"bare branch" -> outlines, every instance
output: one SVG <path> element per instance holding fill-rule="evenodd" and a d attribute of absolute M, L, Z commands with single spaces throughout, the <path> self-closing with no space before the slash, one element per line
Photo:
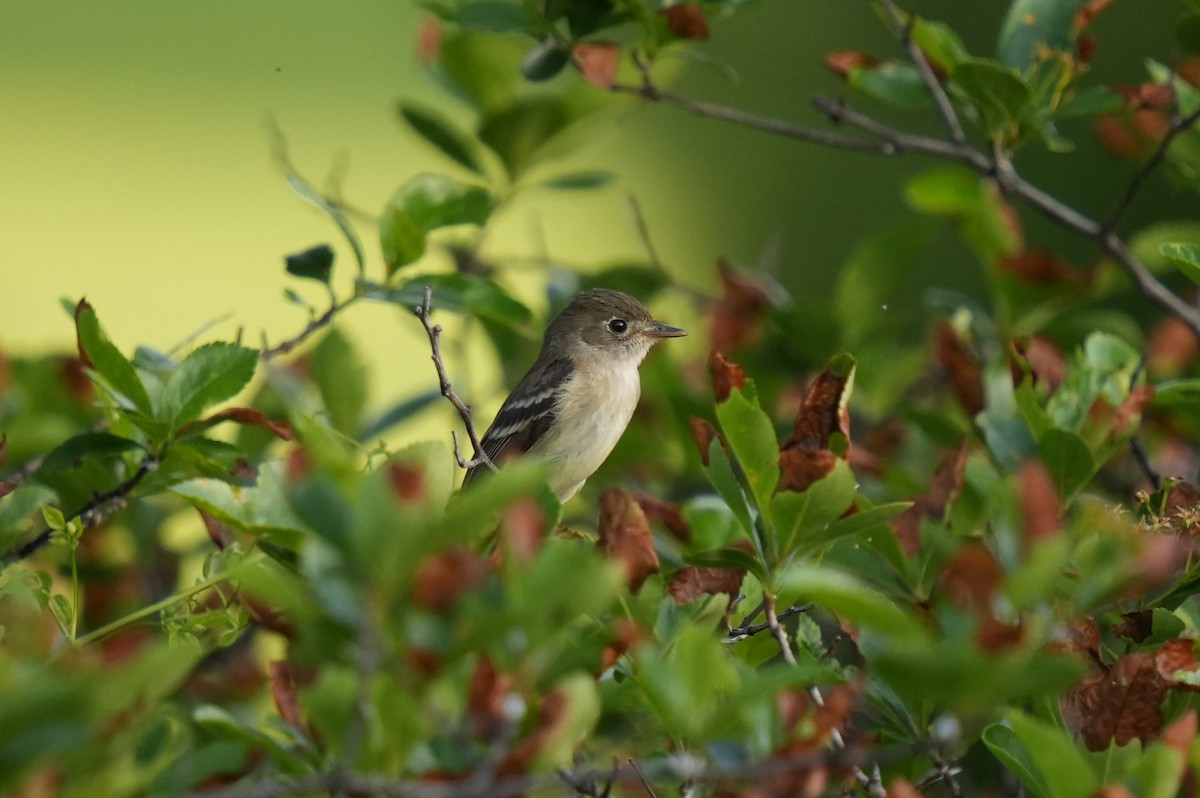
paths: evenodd
<path fill-rule="evenodd" d="M 626 763 L 634 770 L 643 786 L 650 798 L 657 798 L 656 792 L 636 762 L 633 758 L 629 758 Z"/>
<path fill-rule="evenodd" d="M 772 628 L 770 623 L 753 624 L 746 622 L 740 626 L 729 631 L 725 643 L 736 643 Z M 780 623 L 794 615 L 804 613 L 811 609 L 811 603 L 801 605 L 792 605 L 777 615 L 776 622 Z M 758 610 L 747 617 L 747 622 L 757 616 Z"/>
<path fill-rule="evenodd" d="M 797 663 L 785 630 L 780 623 L 776 613 L 776 604 L 774 596 L 765 598 L 765 608 L 768 626 L 779 645 L 785 661 L 791 665 L 796 665 Z"/>
<path fill-rule="evenodd" d="M 271 347 L 264 348 L 260 353 L 260 359 L 267 361 L 277 356 L 287 354 L 303 343 L 312 335 L 319 330 L 329 325 L 338 313 L 358 300 L 358 296 L 353 296 L 343 302 L 339 302 L 336 297 L 331 297 L 331 305 L 322 315 L 313 319 L 297 334 Z"/>
<path fill-rule="evenodd" d="M 912 13 L 906 23 L 892 0 L 879 0 L 898 30 L 902 43 L 906 48 L 910 58 L 928 90 L 951 139 L 956 145 L 963 145 L 966 140 L 962 125 L 945 90 L 924 54 L 912 36 L 912 28 L 918 18 Z"/>
<path fill-rule="evenodd" d="M 1141 166 L 1131 179 L 1101 227 L 1107 233 L 1113 231 L 1123 217 L 1147 179 L 1162 164 L 1171 145 L 1177 137 L 1195 126 L 1200 119 L 1200 107 L 1185 116 L 1176 115 L 1169 129 L 1151 155 Z"/>
<path fill-rule="evenodd" d="M 430 319 L 430 310 L 432 295 L 432 288 L 427 286 L 424 291 L 422 304 L 413 309 L 414 314 L 422 323 L 428 335 L 432 353 L 431 357 L 436 369 L 442 395 L 449 400 L 460 416 L 474 450 L 474 457 L 470 460 L 466 460 L 460 450 L 457 435 L 452 431 L 455 458 L 461 468 L 469 469 L 485 463 L 491 470 L 497 470 L 495 465 L 483 449 L 473 423 L 471 409 L 455 392 L 449 379 L 443 362 L 440 347 L 441 326 L 432 323 Z"/>
<path fill-rule="evenodd" d="M 93 528 L 124 507 L 127 498 L 148 474 L 156 470 L 159 464 L 159 458 L 147 453 L 133 474 L 109 491 L 97 494 L 81 508 L 66 518 L 68 522 L 78 519 L 85 529 Z M 0 564 L 5 564 L 23 559 L 38 551 L 50 541 L 54 530 L 46 528 L 33 539 L 9 552 L 0 560 Z"/>

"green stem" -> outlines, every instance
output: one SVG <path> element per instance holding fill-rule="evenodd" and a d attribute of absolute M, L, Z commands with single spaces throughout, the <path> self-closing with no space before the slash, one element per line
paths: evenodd
<path fill-rule="evenodd" d="M 72 610 L 69 639 L 73 644 L 76 640 L 78 621 L 80 610 L 80 589 L 77 568 L 77 542 L 72 545 L 71 552 L 72 603 Z"/>
<path fill-rule="evenodd" d="M 95 642 L 127 626 L 159 612 L 177 603 L 233 578 L 241 568 L 255 564 L 265 556 L 262 552 L 255 552 L 229 571 L 206 579 L 187 589 L 144 607 L 124 617 L 97 629 L 72 641 L 76 647 Z"/>

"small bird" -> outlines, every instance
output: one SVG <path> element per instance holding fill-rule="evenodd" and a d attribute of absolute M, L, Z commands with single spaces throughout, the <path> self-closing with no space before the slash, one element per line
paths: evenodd
<path fill-rule="evenodd" d="M 552 463 L 548 485 L 563 503 L 573 496 L 608 457 L 628 425 L 640 397 L 639 366 L 651 348 L 661 339 L 685 336 L 687 331 L 658 322 L 636 298 L 615 290 L 593 289 L 578 293 L 548 327 L 537 360 L 507 398 L 480 442 L 483 450 L 495 465 L 524 454 Z M 464 479 L 464 487 L 490 469 L 485 462 L 469 469 Z"/>

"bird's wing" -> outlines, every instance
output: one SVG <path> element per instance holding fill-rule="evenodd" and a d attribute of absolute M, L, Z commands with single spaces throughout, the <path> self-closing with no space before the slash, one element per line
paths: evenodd
<path fill-rule="evenodd" d="M 491 425 L 481 440 L 483 450 L 494 464 L 529 451 L 553 424 L 556 416 L 559 395 L 573 371 L 570 361 L 564 358 L 553 361 L 544 368 L 526 376 L 503 404 Z M 485 462 L 467 470 L 463 483 L 464 487 L 482 473 L 490 470 Z"/>

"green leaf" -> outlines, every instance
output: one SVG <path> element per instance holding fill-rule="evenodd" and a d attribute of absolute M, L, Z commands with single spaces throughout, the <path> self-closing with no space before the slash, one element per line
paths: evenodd
<path fill-rule="evenodd" d="M 610 184 L 616 178 L 613 172 L 605 170 L 591 170 L 565 173 L 546 180 L 541 183 L 543 187 L 555 190 L 564 190 L 571 191 L 596 189 Z"/>
<path fill-rule="evenodd" d="M 960 64 L 955 73 L 954 81 L 972 100 L 980 112 L 986 127 L 991 134 L 1012 137 L 1026 117 L 1031 96 L 1031 88 L 1020 74 L 993 61 L 982 59 L 970 59 Z"/>
<path fill-rule="evenodd" d="M 899 515 L 912 506 L 912 502 L 902 501 L 882 504 L 868 509 L 860 510 L 853 514 L 837 520 L 825 527 L 818 542 L 823 545 L 844 537 L 855 535 L 868 531 L 876 527 L 882 527 L 891 519 Z"/>
<path fill-rule="evenodd" d="M 484 116 L 479 131 L 479 138 L 496 153 L 513 179 L 519 177 L 536 161 L 536 157 L 543 146 L 566 128 L 570 120 L 570 115 L 563 101 L 555 97 L 529 97 Z"/>
<path fill-rule="evenodd" d="M 230 399 L 242 390 L 252 380 L 260 354 L 255 350 L 224 342 L 215 342 L 200 347 L 190 353 L 168 379 L 159 398 L 159 407 L 155 417 L 160 421 L 168 423 L 175 429 L 198 418 L 206 407 Z"/>
<path fill-rule="evenodd" d="M 307 528 L 305 524 L 292 510 L 286 497 L 282 462 L 270 462 L 260 467 L 256 486 L 252 488 L 236 487 L 217 479 L 201 478 L 175 484 L 170 490 L 198 508 L 233 526 L 251 533 L 263 535 L 291 548 L 299 544 L 300 537 Z"/>
<path fill-rule="evenodd" d="M 1089 117 L 1107 114 L 1116 114 L 1123 110 L 1125 103 L 1120 95 L 1103 86 L 1093 86 L 1076 92 L 1057 108 L 1054 114 L 1055 118 L 1066 118 Z"/>
<path fill-rule="evenodd" d="M 462 32 L 447 36 L 442 41 L 434 74 L 443 84 L 480 110 L 489 111 L 505 107 L 511 103 L 521 82 L 519 70 L 525 47 L 519 38 L 493 35 L 484 33 Z"/>
<path fill-rule="evenodd" d="M 133 365 L 108 338 L 101 326 L 91 305 L 82 299 L 75 310 L 75 316 L 79 347 L 91 363 L 96 372 L 111 388 L 131 402 L 134 407 L 148 417 L 151 413 L 151 401 L 146 389 Z"/>
<path fill-rule="evenodd" d="M 1193 282 L 1200 284 L 1200 246 L 1192 243 L 1166 243 L 1159 247 L 1160 253 L 1165 257 L 1181 272 Z"/>
<path fill-rule="evenodd" d="M 961 167 L 950 166 L 931 169 L 912 177 L 904 186 L 905 200 L 914 210 L 927 215 L 947 217 L 955 222 L 967 242 L 985 264 L 989 264 L 1000 257 L 1017 251 L 1024 244 L 1009 219 L 1005 204 L 999 194 L 990 183 Z"/>
<path fill-rule="evenodd" d="M 443 175 L 423 174 L 411 179 L 396 192 L 385 211 L 380 223 L 381 248 L 391 271 L 418 260 L 425 252 L 427 234 L 436 229 L 453 225 L 468 224 L 482 225 L 486 222 L 494 207 L 494 200 L 485 187 L 465 183 Z"/>
<path fill-rule="evenodd" d="M 545 26 L 539 17 L 521 5 L 503 0 L 473 0 L 460 4 L 454 13 L 454 20 L 466 31 L 484 31 L 492 33 L 527 33 L 533 35 Z"/>
<path fill-rule="evenodd" d="M 358 433 L 369 390 L 368 373 L 357 352 L 348 339 L 336 328 L 332 328 L 312 351 L 312 378 L 320 393 L 331 424 L 337 431 L 352 437 Z"/>
<path fill-rule="evenodd" d="M 313 280 L 329 286 L 336 254 L 328 244 L 321 244 L 299 253 L 285 256 L 285 268 L 288 273 L 301 278 Z"/>
<path fill-rule="evenodd" d="M 1032 718 L 1017 710 L 1010 710 L 1003 724 L 993 724 L 984 730 L 982 737 L 984 743 L 1022 782 L 1037 798 L 1085 798 L 1098 788 L 1097 779 L 1088 762 L 1066 732 Z"/>
<path fill-rule="evenodd" d="M 437 112 L 408 103 L 402 103 L 399 108 L 402 119 L 419 135 L 449 158 L 467 169 L 481 176 L 485 174 L 482 166 L 476 156 L 475 149 L 467 135 L 459 131 L 452 123 L 440 116 Z"/>
<path fill-rule="evenodd" d="M 109 433 L 85 433 L 68 439 L 46 455 L 39 469 L 39 473 L 50 473 L 70 470 L 77 467 L 84 458 L 92 458 L 106 461 L 119 459 L 123 454 L 133 451 L 140 451 L 144 448 L 139 442 Z"/>
<path fill-rule="evenodd" d="M 794 550 L 823 545 L 829 541 L 825 536 L 826 528 L 846 512 L 854 502 L 857 492 L 856 480 L 845 460 L 838 459 L 832 471 L 811 485 L 802 493 L 779 493 L 772 501 L 772 514 L 779 536 L 778 549 L 782 558 L 790 555 Z"/>
<path fill-rule="evenodd" d="M 319 191 L 300 176 L 292 172 L 286 178 L 288 185 L 296 194 L 316 207 L 328 216 L 340 230 L 354 254 L 360 277 L 365 274 L 365 256 L 362 245 L 357 233 L 341 209 L 326 199 Z"/>
<path fill-rule="evenodd" d="M 913 19 L 910 34 L 925 56 L 931 63 L 948 76 L 952 76 L 958 64 L 970 57 L 965 45 L 957 33 L 945 23 L 931 21 L 917 17 Z"/>
<path fill-rule="evenodd" d="M 844 616 L 858 624 L 873 629 L 890 638 L 908 643 L 927 639 L 927 632 L 914 615 L 905 612 L 881 594 L 852 574 L 826 567 L 800 563 L 787 568 L 779 578 L 777 588 L 796 594 L 800 600 L 810 600 L 833 612 Z"/>
<path fill-rule="evenodd" d="M 1072 33 L 1075 14 L 1083 0 L 1013 0 L 1001 29 L 997 51 L 999 60 L 1006 66 L 1023 71 L 1036 61 L 1039 53 L 1048 50 L 1071 53 L 1075 49 Z"/>
<path fill-rule="evenodd" d="M 1045 431 L 1038 441 L 1038 454 L 1056 485 L 1060 496 L 1065 502 L 1089 481 L 1095 470 L 1095 465 L 1090 449 L 1080 436 L 1067 430 L 1059 429 L 1052 429 Z"/>
<path fill-rule="evenodd" d="M 724 437 L 744 475 L 761 514 L 768 514 L 771 506 L 771 500 L 780 479 L 778 443 L 773 423 L 760 407 L 751 386 L 744 390 L 734 389 L 726 400 L 717 404 L 716 413 Z"/>
<path fill-rule="evenodd" d="M 847 79 L 850 86 L 864 95 L 894 107 L 909 109 L 927 108 L 932 100 L 919 72 L 910 64 L 887 61 L 873 66 L 856 67 L 850 70 Z"/>
<path fill-rule="evenodd" d="M 300 756 L 284 747 L 275 738 L 259 728 L 243 724 L 223 709 L 215 705 L 207 704 L 196 708 L 192 713 L 192 719 L 209 733 L 222 739 L 235 740 L 245 743 L 255 750 L 264 751 L 284 772 L 294 775 L 299 775 L 311 772 L 311 768 Z"/>
<path fill-rule="evenodd" d="M 734 472 L 733 467 L 724 448 L 717 439 L 710 442 L 708 456 L 709 465 L 705 469 L 705 474 L 717 492 L 740 523 L 746 535 L 751 536 L 755 530 L 747 498 Z"/>
<path fill-rule="evenodd" d="M 719 549 L 688 554 L 684 555 L 684 561 L 692 566 L 744 570 L 753 574 L 761 581 L 765 581 L 767 573 L 765 565 L 756 557 L 742 549 L 734 547 L 725 547 Z"/>
<path fill-rule="evenodd" d="M 366 298 L 393 303 L 409 309 L 422 304 L 425 286 L 433 289 L 432 310 L 466 314 L 496 322 L 510 328 L 526 329 L 532 321 L 532 313 L 526 306 L 510 296 L 499 286 L 483 278 L 464 274 L 430 274 L 393 289 L 368 288 L 365 294 Z"/>
<path fill-rule="evenodd" d="M 540 44 L 528 53 L 521 65 L 521 72 L 530 82 L 540 82 L 548 80 L 558 74 L 570 62 L 570 51 L 555 39 L 551 38 Z"/>

